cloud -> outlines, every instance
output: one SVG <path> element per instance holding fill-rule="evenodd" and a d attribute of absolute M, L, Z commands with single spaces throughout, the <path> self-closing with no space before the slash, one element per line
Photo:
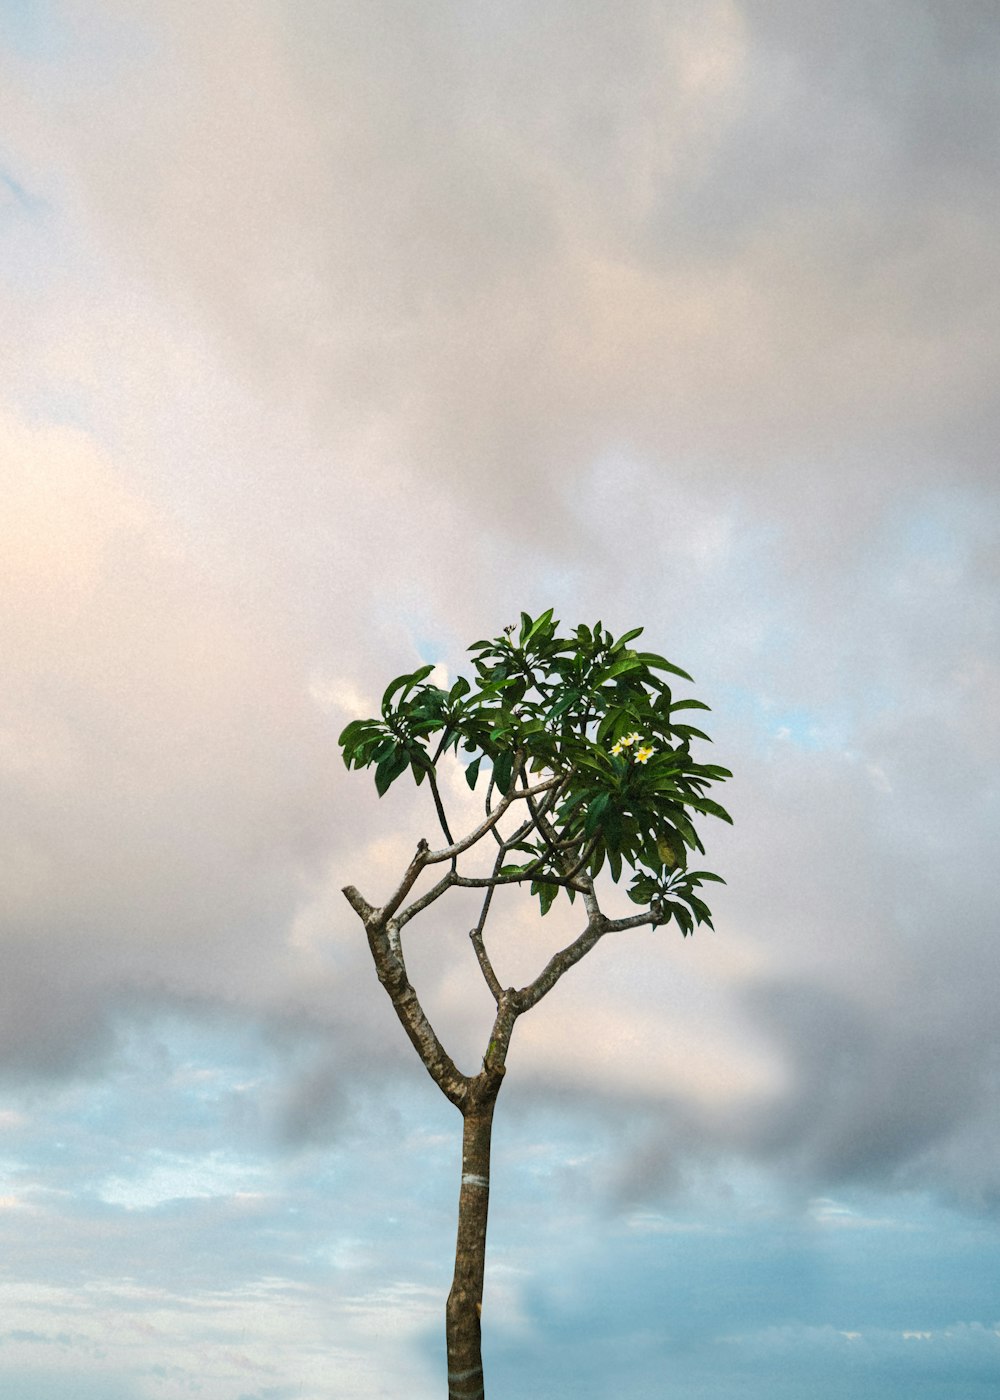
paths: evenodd
<path fill-rule="evenodd" d="M 325 852 L 329 820 L 330 740 L 301 684 L 302 661 L 259 612 L 252 621 L 186 550 L 182 534 L 125 480 L 85 433 L 64 429 L 34 429 L 9 418 L 3 424 L 8 507 L 2 526 L 5 584 L 0 620 L 10 670 L 0 722 L 7 797 L 2 818 L 9 873 L 2 896 L 7 938 L 15 949 L 5 980 L 5 1056 L 38 1067 L 64 1064 L 78 1041 L 100 1039 L 101 997 L 151 979 L 180 995 L 238 996 L 241 982 L 251 996 L 275 918 L 293 911 L 303 882 Z"/>
<path fill-rule="evenodd" d="M 985 366 L 996 355 L 991 221 L 981 193 L 996 94 L 984 48 L 948 9 L 850 11 L 850 22 L 724 1 L 685 15 L 645 4 L 546 10 L 489 16 L 454 5 L 407 13 L 351 4 L 274 13 L 216 6 L 211 16 L 121 4 L 101 57 L 116 81 L 69 91 L 65 123 L 41 139 L 65 145 L 81 207 L 106 246 L 209 335 L 236 374 L 252 379 L 279 411 L 304 421 L 334 467 L 325 485 L 306 467 L 296 485 L 332 506 L 332 487 L 361 459 L 369 482 L 409 478 L 410 491 L 490 502 L 536 541 L 569 544 L 554 522 L 568 481 L 605 450 L 626 447 L 678 480 L 761 494 L 776 482 L 809 514 L 818 495 L 841 529 L 882 501 L 898 476 L 932 481 L 940 470 L 988 474 L 992 421 Z M 120 135 L 111 153 L 102 135 L 109 127 Z"/>
<path fill-rule="evenodd" d="M 342 723 L 373 710 L 389 678 L 426 661 L 458 675 L 465 645 L 533 610 L 631 628 L 694 674 L 737 825 L 705 824 L 718 931 L 684 940 L 672 929 L 605 940 L 516 1030 L 496 1127 L 486 1328 L 491 1383 L 521 1391 L 526 1366 L 546 1395 L 660 1394 L 666 1367 L 681 1394 L 839 1397 L 857 1387 L 937 1397 L 988 1390 L 996 1372 L 997 1038 L 995 1005 L 998 677 L 996 141 L 1000 33 L 988 4 L 627 3 L 322 3 L 214 6 L 62 0 L 22 16 L 0 9 L 0 327 L 0 920 L 1 1234 L 10 1276 L 0 1370 L 18 1396 L 181 1397 L 194 1383 L 231 1400 L 432 1392 L 443 1361 L 440 1311 L 453 1241 L 459 1120 L 411 1054 L 340 887 L 381 899 L 434 819 L 422 789 L 376 797 L 366 776 L 344 772 L 335 741 Z M 493 1008 L 467 942 L 476 902 L 458 900 L 407 929 L 409 972 L 461 1067 L 478 1066 Z M 579 928 L 570 910 L 546 918 L 508 892 L 497 900 L 493 956 L 504 983 L 525 981 Z M 456 767 L 442 783 L 456 826 L 475 821 L 477 804 Z"/>
<path fill-rule="evenodd" d="M 61 14 L 91 67 L 7 59 L 11 177 L 35 202 L 5 211 L 19 254 L 3 307 L 39 383 L 13 364 L 3 368 L 5 469 L 14 505 L 0 525 L 9 585 L 0 613 L 13 681 L 0 716 L 8 949 L 0 1052 L 14 1073 L 64 1074 L 113 1054 L 124 1012 L 261 1018 L 288 1072 L 268 1122 L 303 1150 L 341 1131 L 351 1112 L 345 1083 L 418 1070 L 380 993 L 339 885 L 386 888 L 428 818 L 410 798 L 375 800 L 339 769 L 335 730 L 419 657 L 460 669 L 462 645 L 532 607 L 633 625 L 695 672 L 733 781 L 736 832 L 714 834 L 713 861 L 730 878 L 718 935 L 690 945 L 628 943 L 583 969 L 525 1025 L 513 1051 L 540 1091 L 629 1097 L 654 1117 L 625 1196 L 677 1181 L 677 1152 L 742 1151 L 813 1180 L 945 1178 L 992 1200 L 988 1157 L 958 1171 L 954 1143 L 982 1138 L 994 1103 L 989 973 L 995 912 L 987 876 L 996 813 L 988 766 L 996 745 L 995 237 L 989 200 L 997 39 L 979 8 L 717 4 L 683 15 L 653 5 L 419 9 L 354 3 L 296 8 L 137 6 L 125 3 Z M 412 965 L 464 1062 L 476 1064 L 489 1004 L 469 965 L 464 905 L 432 940 L 414 932 Z M 511 915 L 508 960 L 519 976 L 566 928 Z M 582 1047 L 573 1027 L 586 1015 L 602 1032 Z"/>

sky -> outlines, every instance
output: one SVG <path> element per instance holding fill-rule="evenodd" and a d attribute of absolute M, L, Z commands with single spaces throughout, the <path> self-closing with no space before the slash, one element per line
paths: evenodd
<path fill-rule="evenodd" d="M 694 676 L 735 826 L 708 823 L 716 931 L 641 930 L 607 939 L 518 1025 L 495 1126 L 484 1341 L 489 1396 L 655 1400 L 977 1400 L 1000 1384 L 1000 1026 L 996 1014 L 1000 715 L 998 470 L 1000 16 L 988 0 L 705 0 L 701 3 L 485 0 L 0 0 L 0 1297 L 0 1389 L 18 1400 L 427 1400 L 444 1392 L 443 1306 L 453 1257 L 461 1121 L 415 1058 L 378 983 L 344 884 L 384 899 L 431 820 L 423 789 L 376 797 L 367 775 L 344 771 L 336 739 L 347 720 L 373 712 L 388 679 L 425 662 L 460 675 L 468 643 L 551 606 L 562 621 L 631 629 Z M 473 1072 L 491 1024 L 459 906 L 409 928 L 409 971 L 448 1050 Z M 500 980 L 529 979 L 576 925 L 508 898 L 493 939 Z M 448 798 L 468 817 L 460 773 L 449 773 Z"/>

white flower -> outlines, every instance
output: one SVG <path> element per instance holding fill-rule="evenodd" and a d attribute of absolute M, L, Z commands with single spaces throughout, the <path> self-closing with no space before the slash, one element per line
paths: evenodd
<path fill-rule="evenodd" d="M 635 731 L 618 739 L 611 749 L 612 756 L 619 756 L 625 751 L 630 749 L 634 746 L 641 743 L 641 736 Z M 645 763 L 654 751 L 651 747 L 644 745 L 637 750 L 635 757 L 638 762 Z"/>
<path fill-rule="evenodd" d="M 655 751 L 653 747 L 648 745 L 644 745 L 638 749 L 635 755 L 635 761 L 641 764 L 645 764 Z"/>

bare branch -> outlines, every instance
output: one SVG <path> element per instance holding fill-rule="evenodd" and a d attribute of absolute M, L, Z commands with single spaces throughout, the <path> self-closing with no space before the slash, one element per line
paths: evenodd
<path fill-rule="evenodd" d="M 516 994 L 520 1010 L 527 1010 L 537 1004 L 556 984 L 563 974 L 582 959 L 606 934 L 660 922 L 659 916 L 652 910 L 622 919 L 609 920 L 599 912 L 592 888 L 584 893 L 584 898 L 594 910 L 584 931 L 570 944 L 552 957 L 537 978 Z"/>
<path fill-rule="evenodd" d="M 655 927 L 667 921 L 653 908 L 629 917 L 607 921 L 606 932 L 619 932 L 648 925 Z"/>
<path fill-rule="evenodd" d="M 492 810 L 490 805 L 491 797 L 495 787 L 495 775 L 491 772 L 484 800 L 484 809 L 488 817 L 492 816 Z M 500 844 L 502 844 L 501 836 L 496 832 L 495 825 L 490 827 L 496 841 Z"/>
<path fill-rule="evenodd" d="M 454 838 L 449 828 L 443 804 L 438 787 L 434 770 L 432 767 L 427 773 L 428 780 L 440 824 L 444 835 L 449 845 L 454 844 Z"/>
<path fill-rule="evenodd" d="M 354 886 L 344 886 L 342 892 L 363 921 L 367 921 L 377 911 L 368 903 Z"/>
<path fill-rule="evenodd" d="M 494 884 L 487 887 L 478 923 L 469 933 L 484 978 L 499 1007 L 503 990 L 495 973 L 485 947 L 483 934 L 493 896 Z M 505 847 L 500 848 L 494 866 L 494 876 L 498 873 L 504 854 Z"/>
<path fill-rule="evenodd" d="M 513 803 L 554 789 L 562 779 L 552 778 L 530 788 L 511 791 L 488 818 L 464 838 L 438 851 L 431 851 L 426 840 L 421 838 L 416 851 L 399 885 L 389 900 L 378 912 L 383 919 L 392 918 L 426 866 L 451 860 L 453 869 L 448 876 L 405 910 L 398 922 L 403 924 L 436 900 L 451 884 L 464 883 L 457 873 L 456 857 L 474 845 L 498 822 Z M 354 905 L 361 918 L 367 917 L 359 906 Z M 521 829 L 530 830 L 533 823 L 528 823 Z M 503 850 L 508 848 L 498 835 Z M 365 903 L 364 907 L 370 911 L 372 907 Z"/>
<path fill-rule="evenodd" d="M 545 852 L 514 872 L 506 874 L 499 873 L 500 861 L 503 855 L 522 840 L 523 836 L 532 830 L 536 823 L 533 819 L 523 824 L 507 841 L 501 842 L 497 861 L 491 877 L 468 877 L 455 875 L 453 884 L 466 888 L 491 888 L 498 885 L 517 884 L 530 880 L 541 879 L 544 883 L 557 885 L 586 895 L 588 888 L 584 880 L 577 880 L 577 875 L 589 858 L 594 846 L 593 839 L 584 849 L 577 861 L 564 873 L 559 875 L 545 869 L 545 863 L 551 857 Z M 573 842 L 559 843 L 559 847 L 572 847 Z"/>
<path fill-rule="evenodd" d="M 414 884 L 427 863 L 429 852 L 429 846 L 427 840 L 422 837 L 418 843 L 416 852 L 395 892 L 379 912 L 384 919 L 390 918 L 395 912 Z"/>
<path fill-rule="evenodd" d="M 608 931 L 602 919 L 591 918 L 582 933 L 570 944 L 552 957 L 538 976 L 518 993 L 518 1000 L 524 1010 L 530 1009 L 548 993 L 566 971 L 582 959 Z"/>
<path fill-rule="evenodd" d="M 588 877 L 581 881 L 583 888 L 583 901 L 588 916 L 591 920 L 603 917 L 595 892 L 593 877 Z"/>
<path fill-rule="evenodd" d="M 453 731 L 450 724 L 443 730 L 439 744 L 431 762 L 435 767 L 443 753 L 452 735 Z"/>
<path fill-rule="evenodd" d="M 530 790 L 526 787 L 526 800 L 530 815 L 514 835 L 508 840 L 508 845 L 520 840 L 532 830 L 537 828 L 541 831 L 544 839 L 545 834 L 542 830 L 541 824 L 555 805 L 565 781 L 565 776 L 561 776 L 558 782 L 548 793 L 541 804 L 537 808 L 532 796 L 527 794 L 538 790 Z M 572 841 L 562 844 L 571 845 Z"/>
<path fill-rule="evenodd" d="M 485 820 L 467 836 L 441 850 L 427 852 L 423 864 L 433 864 L 452 859 L 474 845 L 488 832 L 493 829 L 505 813 L 515 801 L 523 800 L 538 793 L 547 791 L 563 780 L 557 777 L 553 777 L 529 789 L 511 791 Z"/>
<path fill-rule="evenodd" d="M 549 803 L 547 809 L 545 803 L 537 810 L 533 799 L 529 797 L 526 802 L 542 838 L 554 859 L 559 861 L 560 857 L 554 843 L 555 834 L 549 822 L 545 818 L 555 801 Z M 522 774 L 525 772 L 522 765 Z M 525 774 L 525 785 L 527 785 Z"/>
<path fill-rule="evenodd" d="M 516 872 L 487 877 L 454 876 L 453 885 L 464 888 L 483 889 L 493 886 L 516 884 L 531 880 L 541 879 L 544 883 L 556 885 L 580 892 L 584 889 L 580 884 L 569 878 L 548 872 L 541 873 L 548 857 L 545 854 Z"/>
<path fill-rule="evenodd" d="M 515 831 L 505 838 L 494 832 L 499 848 L 499 854 L 502 855 L 518 846 L 537 827 L 537 817 L 529 816 Z M 558 788 L 554 788 L 545 801 L 550 802 L 556 800 L 558 793 Z"/>
<path fill-rule="evenodd" d="M 415 916 L 434 902 L 449 888 L 456 883 L 456 872 L 452 869 L 430 889 L 400 912 L 392 921 L 401 928 Z"/>
<path fill-rule="evenodd" d="M 392 918 L 426 866 L 450 860 L 453 866 L 452 875 L 456 874 L 455 860 L 457 856 L 477 843 L 488 831 L 492 829 L 514 802 L 528 799 L 552 789 L 561 781 L 557 776 L 529 788 L 511 791 L 490 816 L 467 836 L 457 842 L 451 841 L 433 774 L 428 774 L 436 801 L 439 805 L 439 817 L 452 844 L 438 851 L 431 851 L 424 837 L 418 843 L 417 850 L 396 890 L 380 911 L 383 918 Z M 437 892 L 420 904 L 421 909 L 434 900 L 447 886 L 434 887 Z M 408 919 L 420 909 L 415 908 L 406 914 Z M 364 918 L 359 908 L 358 913 Z"/>
<path fill-rule="evenodd" d="M 431 1077 L 450 1101 L 461 1108 L 468 1089 L 469 1078 L 462 1074 L 444 1049 L 425 1014 L 415 991 L 404 973 L 395 987 L 384 982 L 397 1015 L 406 1033 Z"/>
<path fill-rule="evenodd" d="M 553 859 L 558 860 L 562 866 L 562 874 L 568 888 L 579 889 L 585 893 L 586 880 L 578 884 L 573 883 L 581 870 L 585 867 L 597 843 L 596 835 L 584 844 L 575 862 L 568 866 L 563 862 L 562 852 L 572 848 L 574 841 L 559 841 L 555 831 L 548 819 L 548 815 L 558 797 L 557 791 L 537 808 L 530 796 L 527 801 L 539 831 Z M 589 887 L 592 894 L 593 883 L 590 879 Z M 588 907 L 588 915 L 594 911 Z"/>
<path fill-rule="evenodd" d="M 485 980 L 490 991 L 498 1005 L 502 995 L 503 989 L 496 975 L 486 950 L 481 929 L 478 927 L 471 930 L 469 935 Z M 492 894 L 492 888 L 488 893 Z"/>
<path fill-rule="evenodd" d="M 518 993 L 511 989 L 501 991 L 498 1001 L 498 1008 L 486 1053 L 483 1058 L 483 1065 L 485 1074 L 496 1081 L 501 1080 L 506 1070 L 505 1061 L 514 1025 L 523 1008 Z"/>
<path fill-rule="evenodd" d="M 597 842 L 596 835 L 582 848 L 575 863 L 568 868 L 564 868 L 562 880 L 569 888 L 576 889 L 586 894 L 589 887 L 592 891 L 592 878 L 588 876 L 577 878 L 591 857 Z M 573 842 L 562 843 L 572 847 Z"/>
<path fill-rule="evenodd" d="M 461 1073 L 437 1037 L 408 978 L 401 949 L 398 925 L 368 904 L 353 887 L 347 887 L 344 892 L 349 901 L 363 919 L 370 948 L 379 980 L 389 996 L 398 1018 L 429 1074 L 449 1100 L 461 1109 L 468 1091 L 470 1079 Z"/>

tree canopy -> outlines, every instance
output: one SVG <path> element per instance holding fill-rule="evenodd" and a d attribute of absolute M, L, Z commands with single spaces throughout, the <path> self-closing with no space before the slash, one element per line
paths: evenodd
<path fill-rule="evenodd" d="M 471 645 L 472 677 L 459 676 L 448 690 L 432 682 L 433 664 L 395 678 L 383 694 L 380 717 L 350 722 L 339 737 L 347 767 L 373 769 L 380 796 L 408 771 L 417 784 L 428 783 L 453 867 L 447 884 L 528 884 L 545 915 L 561 893 L 573 901 L 605 869 L 616 882 L 629 873 L 629 899 L 652 911 L 651 923 L 676 922 L 685 936 L 698 924 L 711 925 L 711 911 L 700 893 L 703 883 L 722 880 L 712 872 L 690 868 L 691 852 L 704 853 L 693 818 L 704 814 L 730 821 L 728 813 L 705 792 L 731 775 L 727 769 L 694 758 L 691 742 L 709 738 L 686 720 L 689 712 L 710 708 L 698 699 L 673 697 L 671 678 L 692 679 L 663 656 L 634 647 L 643 629 L 637 627 L 616 638 L 599 622 L 562 635 L 551 608 L 535 619 L 522 612 L 519 626 Z M 485 822 L 471 836 L 456 843 L 441 796 L 437 766 L 449 752 L 463 760 L 470 788 L 485 784 Z M 458 876 L 456 858 L 490 830 L 500 847 L 492 877 Z M 528 808 L 515 830 L 500 836 L 500 821 L 517 800 Z"/>

